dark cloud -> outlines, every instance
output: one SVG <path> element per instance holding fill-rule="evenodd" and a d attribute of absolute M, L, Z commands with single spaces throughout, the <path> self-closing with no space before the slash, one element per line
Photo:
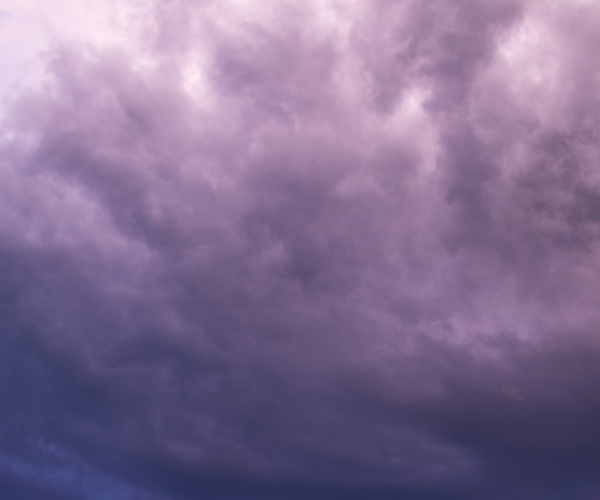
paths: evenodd
<path fill-rule="evenodd" d="M 71 42 L 46 53 L 45 82 L 15 103 L 2 124 L 0 227 L 1 408 L 0 484 L 6 498 L 128 498 L 156 500 L 195 498 L 401 498 L 419 499 L 592 498 L 598 493 L 600 350 L 597 339 L 599 200 L 595 32 L 588 19 L 599 15 L 593 6 L 456 0 L 449 2 L 280 3 L 253 5 L 174 1 L 151 8 L 132 27 L 131 45 L 101 49 Z"/>

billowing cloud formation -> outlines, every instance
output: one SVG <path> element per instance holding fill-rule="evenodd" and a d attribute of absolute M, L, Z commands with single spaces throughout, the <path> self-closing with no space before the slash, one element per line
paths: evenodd
<path fill-rule="evenodd" d="M 0 484 L 10 499 L 361 498 L 596 498 L 600 460 L 600 359 L 598 298 L 600 294 L 600 231 L 598 6 L 593 2 L 518 2 L 510 0 L 246 2 L 175 1 L 131 4 L 120 43 L 98 45 L 71 38 L 45 52 L 42 76 L 12 104 L 3 122 L 0 156 L 0 296 L 1 334 Z"/>

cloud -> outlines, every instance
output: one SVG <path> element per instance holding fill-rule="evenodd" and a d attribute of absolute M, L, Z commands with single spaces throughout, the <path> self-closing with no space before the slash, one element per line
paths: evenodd
<path fill-rule="evenodd" d="M 598 493 L 598 385 L 598 208 L 595 34 L 596 9 L 592 4 L 461 0 L 446 2 L 195 2 L 180 0 L 158 4 L 133 3 L 121 21 L 127 36 L 64 40 L 43 53 L 43 78 L 15 101 L 3 120 L 0 159 L 0 292 L 2 383 L 0 480 L 15 499 L 39 496 L 69 498 L 317 498 L 586 498 Z"/>

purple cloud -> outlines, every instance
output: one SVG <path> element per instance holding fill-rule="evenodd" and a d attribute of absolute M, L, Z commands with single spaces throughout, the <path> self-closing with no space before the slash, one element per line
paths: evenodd
<path fill-rule="evenodd" d="M 1 335 L 0 484 L 8 498 L 139 499 L 165 500 L 191 498 L 592 498 L 598 494 L 600 355 L 598 340 L 600 180 L 597 174 L 597 8 L 582 1 L 556 6 L 543 2 L 456 0 L 449 2 L 198 2 L 180 1 L 135 6 L 128 43 L 102 47 L 74 40 L 61 42 L 45 53 L 43 79 L 12 103 L 2 124 L 0 154 L 0 301 Z"/>

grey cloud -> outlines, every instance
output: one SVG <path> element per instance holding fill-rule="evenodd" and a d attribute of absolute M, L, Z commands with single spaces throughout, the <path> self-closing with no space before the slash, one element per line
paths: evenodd
<path fill-rule="evenodd" d="M 208 2 L 171 2 L 153 10 L 140 32 L 149 64 L 136 66 L 136 51 L 125 47 L 103 50 L 77 46 L 60 47 L 48 55 L 46 88 L 24 96 L 3 124 L 0 250 L 2 341 L 2 457 L 46 476 L 4 466 L 1 480 L 12 499 L 33 498 L 39 492 L 81 498 L 350 498 L 584 498 L 599 491 L 594 475 L 600 443 L 596 426 L 599 353 L 596 338 L 598 188 L 594 168 L 596 158 L 593 74 L 592 30 L 571 34 L 568 23 L 582 19 L 576 7 L 563 6 L 564 26 L 537 3 L 456 1 L 427 3 L 384 2 L 332 8 L 340 23 L 323 29 L 319 6 L 266 5 L 263 18 L 240 19 Z M 564 39 L 564 51 L 553 56 L 558 85 L 574 74 L 571 93 L 543 117 L 521 100 L 500 49 L 525 21 L 538 18 Z M 203 98 L 188 89 L 188 64 L 198 46 L 206 50 Z M 570 110 L 567 127 L 553 120 L 555 107 Z M 422 99 L 421 111 L 410 111 L 411 99 Z"/>

